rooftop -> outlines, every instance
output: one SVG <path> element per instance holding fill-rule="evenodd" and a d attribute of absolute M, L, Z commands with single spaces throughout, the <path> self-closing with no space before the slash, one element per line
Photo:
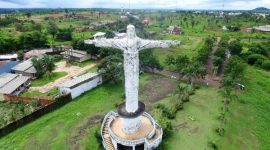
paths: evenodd
<path fill-rule="evenodd" d="M 270 32 L 270 25 L 266 25 L 264 26 L 260 26 L 254 27 L 254 29 L 265 32 Z"/>
<path fill-rule="evenodd" d="M 67 81 L 62 84 L 59 85 L 59 87 L 75 88 L 76 87 L 80 85 L 93 79 L 99 75 L 95 73 L 88 73 L 80 76 Z"/>
<path fill-rule="evenodd" d="M 92 36 L 95 36 L 93 37 L 100 36 L 105 36 L 106 33 L 102 32 L 98 32 Z"/>
<path fill-rule="evenodd" d="M 31 59 L 27 59 L 29 60 L 24 61 L 21 63 L 20 63 L 12 68 L 10 69 L 16 71 L 21 71 L 29 73 L 36 73 L 36 69 L 33 67 Z"/>
<path fill-rule="evenodd" d="M 62 55 L 66 55 L 75 57 L 80 58 L 85 57 L 83 56 L 87 55 L 87 52 L 86 51 L 74 50 L 69 50 L 61 53 Z"/>
<path fill-rule="evenodd" d="M 0 93 L 6 94 L 10 94 L 12 93 L 19 87 L 30 79 L 29 77 L 23 76 L 16 74 L 11 74 L 10 73 L 6 74 L 0 75 Z"/>

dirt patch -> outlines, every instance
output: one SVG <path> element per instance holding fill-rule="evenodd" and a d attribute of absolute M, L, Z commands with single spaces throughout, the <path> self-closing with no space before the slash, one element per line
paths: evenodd
<path fill-rule="evenodd" d="M 70 149 L 73 150 L 80 150 L 79 144 L 79 140 L 80 141 L 83 139 L 87 132 L 87 130 L 93 127 L 98 124 L 104 115 L 103 113 L 99 113 L 101 114 L 97 114 L 86 119 L 88 120 L 81 126 L 77 128 L 77 131 L 75 135 L 71 137 L 69 144 L 70 142 Z"/>
<path fill-rule="evenodd" d="M 141 100 L 145 103 L 147 108 L 150 108 L 151 104 L 162 99 L 163 99 L 175 91 L 177 83 L 177 81 L 171 79 L 158 75 L 152 75 L 148 80 L 144 87 L 140 89 L 140 100 Z"/>

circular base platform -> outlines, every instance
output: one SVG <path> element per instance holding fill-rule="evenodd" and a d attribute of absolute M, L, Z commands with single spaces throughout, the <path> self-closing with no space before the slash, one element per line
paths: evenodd
<path fill-rule="evenodd" d="M 143 102 L 139 101 L 138 106 L 138 107 L 137 111 L 133 112 L 134 113 L 128 112 L 126 110 L 125 103 L 120 104 L 118 107 L 118 114 L 123 118 L 130 118 L 128 119 L 132 118 L 136 118 L 142 115 L 145 111 L 145 104 Z"/>

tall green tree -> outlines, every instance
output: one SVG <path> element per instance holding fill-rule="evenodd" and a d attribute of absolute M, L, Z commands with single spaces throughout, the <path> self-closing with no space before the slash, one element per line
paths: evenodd
<path fill-rule="evenodd" d="M 51 79 L 51 74 L 54 69 L 55 69 L 56 65 L 55 64 L 55 60 L 53 56 L 48 55 L 44 55 L 42 58 L 44 66 L 46 71 L 49 72 L 49 76 Z"/>
<path fill-rule="evenodd" d="M 42 77 L 45 73 L 44 64 L 43 65 L 43 60 L 36 57 L 32 57 L 34 58 L 31 58 L 32 63 L 37 72 L 36 73 L 36 77 L 38 78 Z"/>
<path fill-rule="evenodd" d="M 230 42 L 228 46 L 229 49 L 232 55 L 236 55 L 240 56 L 240 55 L 242 51 L 242 45 L 239 40 L 235 40 L 231 42 Z"/>
<path fill-rule="evenodd" d="M 49 21 L 49 24 L 47 28 L 47 32 L 53 36 L 53 39 L 55 39 L 55 37 L 58 31 L 58 27 L 57 27 L 56 23 L 51 21 L 50 23 Z"/>
<path fill-rule="evenodd" d="M 182 69 L 182 73 L 183 73 L 186 78 L 187 76 L 188 81 L 192 88 L 193 89 L 194 89 L 194 85 L 195 79 L 197 79 L 204 78 L 207 73 L 206 69 L 200 62 L 196 61 L 192 62 L 190 62 L 190 64 L 186 66 L 186 67 Z"/>
<path fill-rule="evenodd" d="M 163 68 L 160 63 L 159 61 L 153 53 L 153 49 L 148 49 L 140 51 L 139 56 L 140 62 L 140 66 L 143 67 L 149 67 L 153 73 L 154 71 L 154 69 L 162 70 Z"/>
<path fill-rule="evenodd" d="M 240 57 L 236 56 L 232 56 L 229 60 L 225 67 L 224 71 L 224 75 L 225 74 L 222 81 L 224 86 L 233 86 L 238 83 L 242 81 L 244 74 L 246 66 L 245 64 Z"/>
<path fill-rule="evenodd" d="M 21 62 L 24 58 L 24 54 L 22 50 L 19 50 L 17 53 L 18 58 Z"/>
<path fill-rule="evenodd" d="M 105 81 L 106 80 L 111 80 L 116 83 L 117 83 L 119 79 L 123 76 L 123 65 L 122 60 L 119 56 L 115 55 L 110 55 L 112 56 L 105 57 L 98 66 L 98 72 L 101 73 Z"/>

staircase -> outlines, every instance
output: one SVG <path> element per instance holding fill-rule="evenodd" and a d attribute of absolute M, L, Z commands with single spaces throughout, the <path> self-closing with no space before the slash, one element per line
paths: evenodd
<path fill-rule="evenodd" d="M 115 150 L 115 149 L 112 143 L 109 133 L 108 129 L 109 127 L 109 123 L 112 119 L 110 115 L 106 120 L 103 127 L 102 132 L 102 136 L 104 139 L 104 141 L 106 146 L 106 150 Z"/>

